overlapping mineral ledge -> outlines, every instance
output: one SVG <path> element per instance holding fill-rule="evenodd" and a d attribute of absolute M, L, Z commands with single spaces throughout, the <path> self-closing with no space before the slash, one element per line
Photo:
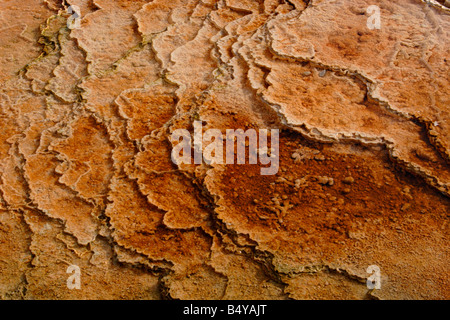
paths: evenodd
<path fill-rule="evenodd" d="M 450 117 L 450 7 L 448 1 L 389 0 L 137 0 L 13 0 L 0 2 L 0 178 L 0 299 L 449 299 Z M 193 121 L 201 121 L 204 129 L 279 129 L 279 169 L 276 175 L 260 175 L 261 164 L 174 163 L 170 157 L 175 144 L 171 136 L 178 128 L 193 132 Z M 68 266 L 80 267 L 80 289 L 68 288 Z M 368 266 L 379 267 L 381 288 L 367 286 Z M 381 25 L 369 29 L 370 5 L 377 5 Z M 78 27 L 69 23 L 77 18 Z"/>

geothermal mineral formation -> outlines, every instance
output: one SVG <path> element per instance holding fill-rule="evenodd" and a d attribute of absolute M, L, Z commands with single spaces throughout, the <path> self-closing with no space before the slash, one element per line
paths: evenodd
<path fill-rule="evenodd" d="M 412 0 L 0 0 L 0 299 L 450 299 L 449 258 L 450 166 L 450 1 Z"/>

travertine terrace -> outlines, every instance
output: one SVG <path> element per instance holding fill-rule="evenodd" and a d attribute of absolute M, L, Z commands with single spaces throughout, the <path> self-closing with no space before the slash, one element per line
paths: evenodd
<path fill-rule="evenodd" d="M 449 299 L 450 117 L 450 1 L 386 0 L 0 0 L 0 299 Z M 173 164 L 171 133 L 180 128 L 192 131 L 193 121 L 201 121 L 205 129 L 280 129 L 280 167 L 277 175 L 261 176 L 260 165 Z M 69 289 L 67 267 L 74 265 L 81 271 L 81 288 Z M 381 289 L 367 287 L 368 266 L 380 267 Z M 379 7 L 380 28 L 368 28 L 368 6 Z M 69 8 L 79 8 L 76 16 Z"/>

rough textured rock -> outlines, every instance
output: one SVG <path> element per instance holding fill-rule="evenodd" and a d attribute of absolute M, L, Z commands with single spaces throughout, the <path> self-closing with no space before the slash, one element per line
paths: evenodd
<path fill-rule="evenodd" d="M 0 299 L 449 299 L 450 120 L 450 47 L 450 10 L 448 1 L 418 0 L 335 0 L 175 0 L 11 1 L 0 2 L 0 205 Z M 174 163 L 170 155 L 176 144 L 171 135 L 180 128 L 193 134 L 195 121 L 201 121 L 204 131 L 211 129 L 278 129 L 280 133 L 279 171 L 274 175 L 260 175 L 262 164 Z M 371 290 L 366 283 L 369 265 L 380 269 L 381 288 Z M 380 28 L 369 28 L 367 22 L 373 15 L 366 9 L 375 3 L 380 12 Z M 80 269 L 80 288 L 69 287 L 72 266 Z M 75 18 L 80 26 L 69 23 Z"/>

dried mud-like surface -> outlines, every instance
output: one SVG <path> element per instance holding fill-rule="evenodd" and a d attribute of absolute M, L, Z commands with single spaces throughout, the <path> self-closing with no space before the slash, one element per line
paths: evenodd
<path fill-rule="evenodd" d="M 0 160 L 0 299 L 449 299 L 450 134 L 450 46 L 450 12 L 447 1 L 294 0 L 138 0 L 66 0 L 13 0 L 0 2 Z M 274 176 L 261 176 L 260 165 L 173 164 L 171 133 L 178 129 L 192 130 L 195 120 L 201 120 L 205 129 L 280 129 L 280 170 Z M 80 266 L 82 288 L 70 290 L 66 284 L 68 265 Z M 370 290 L 366 285 L 369 265 L 380 266 L 382 289 Z M 380 7 L 381 29 L 368 29 L 366 8 L 373 4 Z M 68 6 L 77 5 L 81 11 L 80 28 L 68 29 Z"/>

